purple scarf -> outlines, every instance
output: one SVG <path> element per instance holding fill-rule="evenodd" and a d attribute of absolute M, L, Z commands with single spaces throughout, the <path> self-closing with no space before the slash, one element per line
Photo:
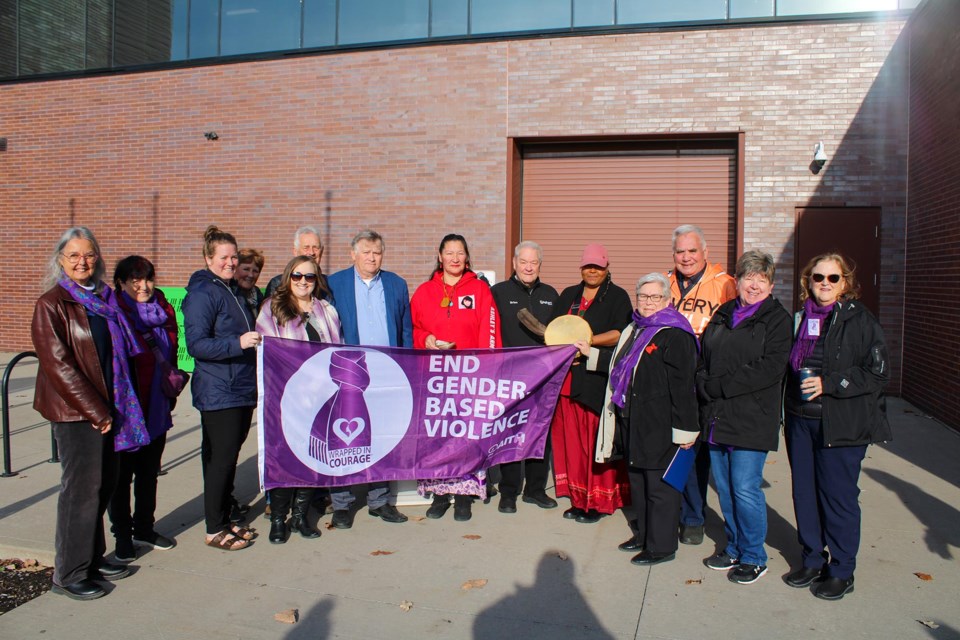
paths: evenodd
<path fill-rule="evenodd" d="M 732 328 L 736 328 L 742 321 L 752 317 L 763 303 L 765 299 L 749 305 L 744 305 L 738 297 L 732 315 Z"/>
<path fill-rule="evenodd" d="M 139 402 L 134 391 L 129 370 L 128 357 L 137 355 L 142 352 L 132 328 L 126 316 L 117 309 L 117 303 L 110 287 L 103 287 L 101 291 L 102 298 L 95 293 L 87 290 L 65 276 L 58 278 L 58 284 L 70 294 L 74 300 L 82 305 L 88 313 L 104 318 L 108 325 L 112 346 L 113 393 L 115 415 L 112 426 L 114 434 L 114 449 L 118 451 L 138 448 L 149 443 L 150 439 Z"/>
<path fill-rule="evenodd" d="M 120 308 L 132 323 L 138 333 L 152 335 L 163 358 L 174 365 L 168 336 L 164 327 L 168 320 L 167 313 L 154 297 L 151 301 L 141 303 L 136 301 L 120 289 L 118 297 L 124 301 Z M 149 393 L 148 413 L 145 417 L 147 430 L 152 440 L 167 432 L 172 426 L 172 419 L 170 409 L 170 401 L 163 392 L 161 381 L 163 373 L 160 361 L 155 358 L 154 366 Z M 145 391 L 141 389 L 141 394 Z"/>
<path fill-rule="evenodd" d="M 804 312 L 801 318 L 800 329 L 790 355 L 790 364 L 793 371 L 799 371 L 805 359 L 811 355 L 820 336 L 811 336 L 808 332 L 808 319 L 819 319 L 821 336 L 826 333 L 825 320 L 829 317 L 837 303 L 824 307 L 818 306 L 811 297 L 804 302 Z"/>
<path fill-rule="evenodd" d="M 612 401 L 618 407 L 623 408 L 626 403 L 626 396 L 633 372 L 638 363 L 643 351 L 658 331 L 665 328 L 675 328 L 683 330 L 695 336 L 689 321 L 672 306 L 668 304 L 665 308 L 646 318 L 642 317 L 637 310 L 633 312 L 634 331 L 640 330 L 639 334 L 635 340 L 628 353 L 619 359 L 614 366 L 610 374 L 610 384 L 612 391 Z"/>

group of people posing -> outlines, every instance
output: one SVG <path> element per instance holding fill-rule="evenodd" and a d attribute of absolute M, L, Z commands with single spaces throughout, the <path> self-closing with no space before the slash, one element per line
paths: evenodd
<path fill-rule="evenodd" d="M 256 285 L 264 264 L 262 252 L 240 248 L 232 235 L 212 226 L 203 234 L 204 267 L 191 275 L 183 305 L 185 346 L 195 362 L 191 397 L 201 416 L 205 544 L 228 552 L 247 548 L 259 534 L 245 523 L 248 508 L 233 496 L 237 462 L 257 404 L 256 347 L 267 336 L 335 344 L 376 345 L 436 350 L 536 346 L 544 339 L 517 315 L 524 310 L 542 323 L 573 313 L 590 325 L 592 340 L 575 342 L 578 351 L 560 393 L 544 458 L 500 465 L 497 487 L 484 469 L 463 477 L 419 479 L 418 492 L 433 499 L 426 517 L 441 519 L 453 504 L 455 520 L 470 520 L 474 501 L 500 494 L 498 511 L 515 514 L 518 500 L 549 510 L 559 505 L 546 491 L 552 461 L 556 496 L 570 499 L 563 517 L 587 524 L 632 504 L 631 537 L 618 547 L 633 554 L 632 563 L 649 566 L 674 559 L 679 543 L 701 544 L 710 468 L 724 519 L 726 543 L 704 563 L 744 585 L 766 574 L 766 507 L 761 485 L 766 453 L 777 449 L 784 414 L 802 565 L 784 578 L 791 587 L 809 587 L 822 599 L 839 599 L 852 590 L 860 523 L 858 477 L 867 444 L 891 439 L 881 394 L 889 369 L 880 324 L 858 300 L 855 273 L 842 255 L 826 254 L 813 259 L 800 274 L 802 310 L 793 318 L 771 294 L 776 270 L 771 255 L 749 250 L 737 262 L 735 278 L 710 263 L 702 230 L 688 224 L 673 231 L 674 271 L 644 275 L 636 285 L 636 307 L 627 292 L 613 283 L 606 248 L 589 243 L 581 258 L 581 282 L 559 293 L 539 278 L 543 249 L 528 240 L 515 247 L 511 277 L 492 286 L 473 271 L 466 238 L 450 233 L 439 244 L 433 276 L 409 295 L 406 281 L 381 267 L 386 243 L 376 231 L 362 231 L 351 240 L 352 266 L 327 276 L 321 272 L 322 242 L 316 227 L 301 227 L 294 236 L 294 256 L 262 295 Z M 34 407 L 52 423 L 64 470 L 58 505 L 54 591 L 82 601 L 105 595 L 99 581 L 126 578 L 127 566 L 105 561 L 103 514 L 109 511 L 118 562 L 136 559 L 136 546 L 171 549 L 176 542 L 154 530 L 157 477 L 177 388 L 175 313 L 155 285 L 154 265 L 139 255 L 118 262 L 110 288 L 98 242 L 88 228 L 76 227 L 65 231 L 50 258 L 46 292 L 37 302 L 31 332 L 40 363 Z M 321 535 L 308 518 L 311 506 L 332 503 L 334 528 L 352 528 L 355 496 L 351 486 L 324 490 L 291 486 L 268 491 L 269 542 L 282 545 L 293 532 L 310 539 Z M 391 524 L 408 520 L 392 503 L 387 482 L 367 485 L 367 513 Z M 663 479 L 678 449 L 694 449 L 697 455 L 682 492 Z"/>

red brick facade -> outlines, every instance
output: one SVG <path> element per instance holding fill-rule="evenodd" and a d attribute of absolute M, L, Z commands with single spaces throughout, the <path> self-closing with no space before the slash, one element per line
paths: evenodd
<path fill-rule="evenodd" d="M 379 50 L 142 73 L 0 86 L 0 135 L 9 139 L 7 152 L 0 152 L 0 289 L 0 350 L 29 348 L 28 322 L 46 258 L 60 232 L 72 224 L 90 225 L 101 240 L 110 270 L 119 257 L 138 251 L 156 262 L 160 284 L 182 285 L 191 271 L 202 266 L 199 241 L 205 225 L 213 222 L 235 233 L 242 244 L 267 251 L 266 277 L 278 272 L 290 254 L 294 228 L 312 222 L 325 230 L 327 271 L 346 265 L 348 237 L 363 226 L 379 229 L 388 241 L 385 267 L 401 273 L 414 287 L 428 276 L 439 237 L 454 230 L 469 238 L 475 266 L 502 272 L 506 257 L 508 138 L 519 137 L 744 132 L 743 247 L 769 250 L 779 261 L 777 293 L 791 304 L 795 206 L 880 206 L 883 211 L 883 271 L 881 317 L 894 355 L 900 353 L 907 148 L 907 51 L 902 18 L 872 22 L 832 22 L 522 40 Z M 830 161 L 818 176 L 809 169 L 815 142 L 824 141 Z M 898 390 L 900 357 L 896 358 L 892 392 Z M 664 266 L 670 265 L 669 239 L 664 237 Z M 206 141 L 205 131 L 217 131 L 220 140 Z"/>
<path fill-rule="evenodd" d="M 906 372 L 902 388 L 904 397 L 947 424 L 960 430 L 960 303 L 960 122 L 958 110 L 960 95 L 960 2 L 934 2 L 925 4 L 911 23 L 910 72 L 910 139 L 908 231 L 906 246 L 903 367 Z"/>

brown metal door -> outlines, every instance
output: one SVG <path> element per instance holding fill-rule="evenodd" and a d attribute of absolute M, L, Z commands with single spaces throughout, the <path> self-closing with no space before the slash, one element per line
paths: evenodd
<path fill-rule="evenodd" d="M 543 246 L 545 255 L 541 278 L 559 290 L 580 281 L 579 261 L 584 245 L 594 242 L 604 243 L 608 250 L 614 282 L 632 294 L 639 277 L 652 271 L 665 271 L 673 267 L 671 243 L 673 229 L 680 224 L 697 224 L 704 229 L 712 262 L 732 268 L 736 246 L 736 174 L 735 149 L 714 149 L 652 150 L 605 155 L 524 154 L 521 220 L 521 239 L 535 241 Z"/>
<path fill-rule="evenodd" d="M 860 286 L 860 299 L 876 315 L 879 309 L 880 257 L 880 239 L 881 209 L 871 207 L 797 207 L 796 244 L 796 271 L 795 294 L 799 294 L 799 274 L 810 259 L 822 253 L 833 252 L 839 253 L 855 264 L 855 274 Z M 794 300 L 799 300 L 799 295 L 795 295 Z"/>

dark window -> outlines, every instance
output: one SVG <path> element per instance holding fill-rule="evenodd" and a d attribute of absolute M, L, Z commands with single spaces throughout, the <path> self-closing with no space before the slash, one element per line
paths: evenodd
<path fill-rule="evenodd" d="M 702 20 L 715 20 L 726 19 L 726 0 L 645 0 L 619 0 L 617 20 L 619 24 L 651 23 Z"/>
<path fill-rule="evenodd" d="M 428 28 L 429 0 L 354 0 L 349 2 L 341 1 L 339 20 L 339 44 L 346 44 L 428 38 Z"/>
<path fill-rule="evenodd" d="M 337 0 L 304 0 L 303 15 L 303 39 L 302 46 L 307 48 L 332 46 L 336 44 L 337 21 Z"/>
<path fill-rule="evenodd" d="M 461 35 L 468 35 L 468 0 L 431 0 L 431 26 L 430 35 L 434 37 Z"/>
<path fill-rule="evenodd" d="M 730 18 L 768 17 L 774 15 L 774 0 L 730 0 Z"/>
<path fill-rule="evenodd" d="M 220 0 L 190 0 L 189 47 L 188 52 L 189 58 L 196 58 L 213 57 L 218 55 L 219 27 L 219 10 Z"/>
<path fill-rule="evenodd" d="M 473 0 L 471 7 L 471 34 L 570 28 L 571 24 L 571 7 L 570 0 L 527 0 L 522 2 L 515 0 Z"/>
<path fill-rule="evenodd" d="M 0 77 L 14 77 L 17 73 L 17 34 L 16 3 L 5 0 L 0 0 Z"/>
<path fill-rule="evenodd" d="M 301 11 L 300 0 L 222 0 L 221 9 L 222 15 L 220 55 L 232 55 L 246 53 L 295 49 L 300 47 L 300 25 Z"/>
<path fill-rule="evenodd" d="M 164 62 L 170 59 L 171 47 L 171 36 L 172 0 L 125 0 L 116 4 L 114 47 L 114 66 L 121 66 Z"/>
<path fill-rule="evenodd" d="M 20 46 L 20 74 L 25 75 L 49 73 L 84 69 L 85 63 L 84 45 L 85 35 L 85 12 L 83 3 L 78 2 L 66 3 L 52 3 L 47 0 L 19 0 Z"/>
<path fill-rule="evenodd" d="M 573 26 L 577 27 L 586 26 L 609 26 L 615 24 L 615 4 L 616 0 L 574 0 Z"/>
<path fill-rule="evenodd" d="M 777 14 L 781 16 L 788 15 L 821 14 L 891 10 L 897 9 L 897 0 L 777 0 Z"/>
<path fill-rule="evenodd" d="M 86 39 L 84 49 L 85 69 L 95 69 L 108 68 L 112 65 L 113 55 L 112 49 L 113 19 L 113 0 L 86 0 Z"/>

